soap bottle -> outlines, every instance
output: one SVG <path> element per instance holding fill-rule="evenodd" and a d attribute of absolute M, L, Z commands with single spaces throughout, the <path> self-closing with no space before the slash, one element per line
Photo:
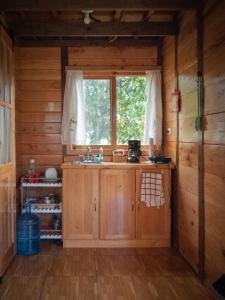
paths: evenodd
<path fill-rule="evenodd" d="M 99 150 L 99 158 L 100 162 L 103 162 L 104 158 L 103 151 L 103 147 L 100 147 Z"/>

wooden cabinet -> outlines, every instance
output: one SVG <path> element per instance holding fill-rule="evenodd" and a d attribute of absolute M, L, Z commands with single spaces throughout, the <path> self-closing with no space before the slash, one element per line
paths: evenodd
<path fill-rule="evenodd" d="M 92 169 L 65 169 L 63 173 L 63 239 L 66 240 L 83 240 L 98 239 L 98 212 L 99 208 L 98 201 L 98 191 L 99 187 L 98 176 L 98 170 Z"/>
<path fill-rule="evenodd" d="M 14 168 L 12 164 L 8 164 L 7 166 L 0 166 L 0 276 L 2 276 L 6 269 L 8 265 L 14 256 L 15 254 L 15 210 L 16 212 L 15 203 L 15 187 L 14 172 Z"/>
<path fill-rule="evenodd" d="M 145 203 L 140 201 L 141 172 L 149 172 L 149 170 L 140 170 L 136 171 L 136 238 L 142 240 L 149 240 L 149 239 L 157 241 L 165 241 L 165 244 L 169 242 L 171 222 L 170 213 L 170 209 L 169 192 L 170 194 L 169 186 L 170 170 L 164 170 L 163 173 L 164 196 L 166 200 L 164 205 L 158 208 L 156 207 L 147 207 Z"/>
<path fill-rule="evenodd" d="M 127 240 L 135 238 L 135 170 L 114 170 L 109 169 L 105 170 L 101 170 L 100 181 L 101 182 L 100 189 L 100 238 L 103 239 L 127 239 Z"/>
<path fill-rule="evenodd" d="M 157 166 L 149 165 L 146 167 L 141 164 L 107 163 L 95 166 L 65 163 L 62 167 L 63 169 L 63 241 L 64 247 L 170 247 L 170 167 L 166 165 L 162 166 Z M 160 208 L 152 207 L 147 207 L 145 203 L 140 202 L 141 177 L 143 172 L 148 173 L 154 172 L 163 174 L 163 179 L 165 203 Z"/>

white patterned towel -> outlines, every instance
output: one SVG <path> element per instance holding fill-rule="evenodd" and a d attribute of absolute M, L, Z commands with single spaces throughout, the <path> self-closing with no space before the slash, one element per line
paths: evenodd
<path fill-rule="evenodd" d="M 159 207 L 163 205 L 165 201 L 164 196 L 163 188 L 162 175 L 161 173 L 142 173 L 141 186 L 141 201 L 145 202 L 148 207 Z"/>

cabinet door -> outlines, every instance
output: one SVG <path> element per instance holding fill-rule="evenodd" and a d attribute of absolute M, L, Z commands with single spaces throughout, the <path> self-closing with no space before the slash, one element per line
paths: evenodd
<path fill-rule="evenodd" d="M 94 239 L 98 238 L 98 170 L 76 169 L 65 169 L 63 172 L 63 239 L 69 240 L 72 239 Z"/>
<path fill-rule="evenodd" d="M 110 170 L 101 170 L 100 183 L 100 239 L 135 239 L 135 170 Z"/>
<path fill-rule="evenodd" d="M 8 165 L 6 166 L 0 166 L 0 276 L 2 276 L 8 265 L 14 256 L 15 254 L 15 183 L 13 179 L 14 178 L 13 174 L 14 174 L 12 165 Z"/>
<path fill-rule="evenodd" d="M 169 170 L 165 170 L 163 176 L 163 182 L 164 190 L 165 202 L 163 206 L 158 208 L 156 207 L 147 207 L 145 203 L 140 201 L 140 192 L 141 176 L 141 172 L 137 170 L 136 177 L 136 184 L 137 188 L 136 193 L 136 199 L 137 203 L 136 208 L 136 233 L 137 239 L 147 240 L 150 239 L 159 241 L 164 242 L 169 246 L 170 242 L 170 214 L 169 179 Z"/>

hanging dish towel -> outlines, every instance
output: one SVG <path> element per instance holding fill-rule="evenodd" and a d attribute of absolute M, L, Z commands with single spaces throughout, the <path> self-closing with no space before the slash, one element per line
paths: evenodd
<path fill-rule="evenodd" d="M 143 171 L 142 175 L 141 184 L 141 201 L 145 202 L 148 207 L 159 207 L 163 205 L 165 201 L 163 189 L 162 174 L 160 173 L 144 173 Z"/>

